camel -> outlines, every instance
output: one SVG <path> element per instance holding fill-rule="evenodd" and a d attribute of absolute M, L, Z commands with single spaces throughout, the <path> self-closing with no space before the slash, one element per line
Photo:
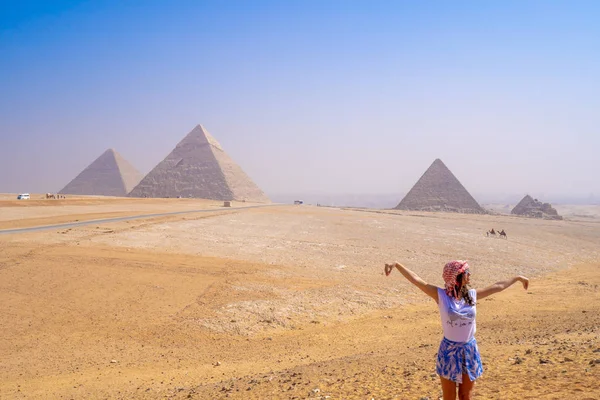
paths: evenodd
<path fill-rule="evenodd" d="M 486 232 L 486 236 L 488 237 L 492 236 L 493 237 L 497 237 L 507 239 L 507 235 L 503 228 L 501 231 L 496 231 L 492 228 L 491 230 Z"/>
<path fill-rule="evenodd" d="M 46 193 L 46 199 L 55 199 L 56 197 L 55 195 L 50 193 Z"/>

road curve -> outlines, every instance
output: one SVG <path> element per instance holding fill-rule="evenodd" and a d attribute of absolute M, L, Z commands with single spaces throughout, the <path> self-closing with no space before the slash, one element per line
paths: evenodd
<path fill-rule="evenodd" d="M 183 211 L 163 213 L 147 214 L 130 216 L 82 221 L 75 222 L 40 226 L 24 228 L 6 229 L 0 231 L 0 235 L 26 233 L 34 232 L 57 229 L 71 228 L 76 227 L 94 224 L 102 224 L 106 223 L 159 217 L 185 214 L 209 212 L 217 212 L 239 210 L 277 206 L 277 204 L 273 204 L 269 205 L 261 205 L 242 207 L 236 207 L 212 209 L 203 209 Z"/>

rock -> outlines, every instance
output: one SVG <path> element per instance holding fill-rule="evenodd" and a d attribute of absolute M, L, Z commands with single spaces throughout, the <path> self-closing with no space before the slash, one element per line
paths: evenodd
<path fill-rule="evenodd" d="M 117 363 L 117 360 L 113 359 L 109 362 L 113 363 Z"/>
<path fill-rule="evenodd" d="M 318 388 L 314 388 L 313 390 L 312 388 L 312 393 L 316 394 L 320 393 L 320 389 Z"/>
<path fill-rule="evenodd" d="M 216 367 L 220 366 L 222 364 L 220 363 L 222 362 L 218 361 L 213 365 Z"/>
<path fill-rule="evenodd" d="M 513 365 L 522 364 L 523 360 L 523 359 L 518 356 L 514 359 Z"/>

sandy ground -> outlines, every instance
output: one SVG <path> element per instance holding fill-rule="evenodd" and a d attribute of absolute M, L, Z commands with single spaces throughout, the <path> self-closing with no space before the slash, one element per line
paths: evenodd
<path fill-rule="evenodd" d="M 471 262 L 475 288 L 515 274 L 527 274 L 533 278 L 528 292 L 516 286 L 479 304 L 477 336 L 486 370 L 476 387 L 477 399 L 600 399 L 600 222 L 594 219 L 543 221 L 498 215 L 478 216 L 284 206 L 243 210 L 225 210 L 214 204 L 214 212 L 105 224 L 36 233 L 0 236 L 0 398 L 254 398 L 281 398 L 438 399 L 441 394 L 433 363 L 442 332 L 436 306 L 397 275 L 386 278 L 382 273 L 383 263 L 394 260 L 402 261 L 432 283 L 441 284 L 441 265 L 450 258 L 467 258 Z M 42 214 L 41 208 L 81 207 L 73 215 L 83 216 L 144 210 L 174 210 L 189 206 L 172 199 L 157 200 L 103 199 L 75 205 L 74 200 L 61 206 L 0 206 L 3 222 L 42 218 L 47 222 L 62 221 L 69 213 Z M 486 229 L 506 229 L 508 240 L 485 237 Z"/>
<path fill-rule="evenodd" d="M 32 194 L 31 200 L 16 200 L 16 194 L 0 194 L 0 229 L 7 229 L 29 227 L 72 222 L 137 215 L 205 209 L 216 209 L 223 208 L 223 202 L 198 199 L 142 199 L 94 196 L 69 196 L 65 199 L 46 199 L 40 194 Z M 252 205 L 251 203 L 240 203 L 232 202 L 233 207 Z"/>

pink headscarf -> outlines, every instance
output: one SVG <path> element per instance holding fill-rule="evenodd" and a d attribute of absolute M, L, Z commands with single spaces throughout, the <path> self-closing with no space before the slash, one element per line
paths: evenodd
<path fill-rule="evenodd" d="M 443 273 L 443 277 L 445 284 L 445 289 L 447 294 L 453 298 L 458 299 L 458 294 L 456 291 L 456 287 L 457 283 L 456 279 L 459 274 L 463 273 L 469 269 L 468 261 L 462 260 L 454 260 L 449 262 L 444 266 Z"/>

